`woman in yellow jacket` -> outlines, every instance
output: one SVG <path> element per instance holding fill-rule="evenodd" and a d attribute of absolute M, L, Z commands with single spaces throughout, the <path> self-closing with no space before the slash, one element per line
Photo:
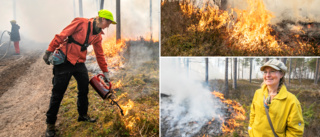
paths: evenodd
<path fill-rule="evenodd" d="M 252 102 L 250 114 L 250 121 L 249 125 L 248 130 L 250 137 L 271 137 L 275 136 L 284 137 L 288 136 L 289 137 L 303 136 L 304 128 L 304 122 L 301 107 L 299 102 L 295 95 L 287 91 L 286 87 L 284 84 L 284 76 L 287 70 L 287 67 L 281 61 L 273 59 L 265 63 L 260 69 L 263 73 L 263 80 L 262 87 L 256 91 Z M 268 121 L 267 111 L 270 118 Z"/>

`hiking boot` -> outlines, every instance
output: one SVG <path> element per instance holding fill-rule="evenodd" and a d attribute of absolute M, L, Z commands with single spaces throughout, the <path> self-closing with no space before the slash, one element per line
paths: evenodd
<path fill-rule="evenodd" d="M 79 116 L 78 118 L 78 122 L 82 121 L 91 122 L 93 123 L 96 122 L 96 119 L 90 118 L 90 117 L 86 115 L 87 116 Z"/>
<path fill-rule="evenodd" d="M 54 137 L 55 135 L 55 125 L 53 124 L 47 124 L 46 135 L 46 137 Z"/>

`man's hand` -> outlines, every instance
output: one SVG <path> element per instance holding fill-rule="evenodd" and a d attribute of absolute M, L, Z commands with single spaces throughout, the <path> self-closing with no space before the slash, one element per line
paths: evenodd
<path fill-rule="evenodd" d="M 52 52 L 46 50 L 45 55 L 44 54 L 43 59 L 47 65 L 50 65 L 49 58 L 50 54 L 52 54 Z"/>
<path fill-rule="evenodd" d="M 106 82 L 110 82 L 110 79 L 109 72 L 103 72 L 103 73 L 105 77 Z"/>

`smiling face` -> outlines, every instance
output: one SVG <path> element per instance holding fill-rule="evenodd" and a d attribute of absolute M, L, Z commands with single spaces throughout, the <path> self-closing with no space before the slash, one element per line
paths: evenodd
<path fill-rule="evenodd" d="M 267 86 L 278 86 L 280 81 L 280 80 L 284 75 L 283 73 L 270 67 L 266 67 L 263 72 L 263 76 L 264 82 Z"/>

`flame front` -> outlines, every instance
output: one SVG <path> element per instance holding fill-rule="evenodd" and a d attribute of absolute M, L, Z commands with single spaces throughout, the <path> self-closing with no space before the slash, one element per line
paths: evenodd
<path fill-rule="evenodd" d="M 211 93 L 220 99 L 224 104 L 228 106 L 228 108 L 231 108 L 231 110 L 228 110 L 232 112 L 232 111 L 235 113 L 231 113 L 231 117 L 230 118 L 226 120 L 221 116 L 220 115 L 220 119 L 222 122 L 222 129 L 223 133 L 229 133 L 234 131 L 235 129 L 236 128 L 240 126 L 240 122 L 239 124 L 236 120 L 244 120 L 246 119 L 245 112 L 244 108 L 237 102 L 232 100 L 226 99 L 225 99 L 223 94 L 219 92 L 215 91 L 211 92 Z M 211 120 L 214 121 L 214 120 L 215 119 Z"/>
<path fill-rule="evenodd" d="M 122 40 L 116 41 L 116 36 L 114 36 L 110 38 L 105 38 L 102 43 L 102 47 L 104 52 L 104 54 L 106 57 L 106 61 L 108 65 L 108 68 L 114 68 L 116 71 L 119 67 L 123 66 L 125 59 L 123 56 L 123 52 L 125 51 L 127 47 L 125 41 L 126 40 Z M 89 54 L 93 55 L 96 53 L 92 52 Z"/>
<path fill-rule="evenodd" d="M 271 12 L 267 10 L 262 0 L 246 0 L 248 4 L 247 9 L 243 10 L 232 8 L 228 11 L 219 10 L 217 6 L 210 4 L 203 5 L 200 9 L 198 7 L 194 6 L 192 0 L 188 0 L 186 1 L 180 2 L 180 7 L 185 16 L 191 18 L 196 16 L 200 16 L 200 19 L 197 25 L 192 25 L 187 29 L 191 30 L 195 29 L 198 31 L 202 31 L 218 29 L 225 26 L 225 32 L 226 36 L 224 36 L 227 42 L 227 45 L 229 45 L 236 49 L 252 52 L 262 51 L 264 48 L 268 48 L 269 51 L 280 53 L 289 52 L 290 47 L 280 41 L 277 41 L 276 36 L 270 34 L 273 29 L 272 29 L 270 24 L 271 20 L 274 16 Z"/>

